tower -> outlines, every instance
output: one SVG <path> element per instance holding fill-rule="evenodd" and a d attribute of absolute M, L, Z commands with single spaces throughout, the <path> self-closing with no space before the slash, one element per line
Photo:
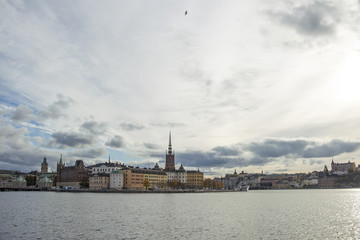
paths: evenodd
<path fill-rule="evenodd" d="M 46 158 L 45 156 L 41 165 L 41 173 L 47 173 L 48 171 L 48 164 L 46 160 Z"/>
<path fill-rule="evenodd" d="M 57 182 L 61 182 L 61 171 L 65 166 L 65 165 L 62 161 L 62 153 L 60 157 L 60 162 L 57 163 Z"/>
<path fill-rule="evenodd" d="M 166 153 L 166 157 L 165 170 L 171 170 L 169 171 L 175 170 L 175 151 L 174 154 L 172 150 L 171 137 L 171 131 L 169 134 L 169 144 L 168 149 Z"/>

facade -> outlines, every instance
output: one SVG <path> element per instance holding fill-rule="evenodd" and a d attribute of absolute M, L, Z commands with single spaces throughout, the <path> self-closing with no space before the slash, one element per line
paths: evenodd
<path fill-rule="evenodd" d="M 75 165 L 66 167 L 64 163 L 62 162 L 62 158 L 61 156 L 60 162 L 57 167 L 57 186 L 60 187 L 65 187 L 69 186 L 74 187 L 80 187 L 80 183 L 87 183 L 90 174 L 90 170 L 86 168 L 85 168 L 84 164 L 82 160 L 76 160 Z"/>
<path fill-rule="evenodd" d="M 46 160 L 46 158 L 45 156 L 41 165 L 41 173 L 47 173 L 48 171 L 48 164 Z"/>
<path fill-rule="evenodd" d="M 140 169 L 137 168 L 125 168 L 122 170 L 124 174 L 124 188 L 127 189 L 136 189 L 140 190 L 144 189 L 144 172 L 138 170 Z"/>
<path fill-rule="evenodd" d="M 187 187 L 190 188 L 195 189 L 199 189 L 203 188 L 203 185 L 204 177 L 203 173 L 198 170 L 197 171 L 193 170 L 194 171 L 187 171 Z"/>
<path fill-rule="evenodd" d="M 356 166 L 354 162 L 347 161 L 349 162 L 347 163 L 334 163 L 334 162 L 332 159 L 331 165 L 332 173 L 336 175 L 341 175 L 348 174 L 349 169 L 350 170 L 354 172 L 356 171 Z"/>
<path fill-rule="evenodd" d="M 38 182 L 38 187 L 41 188 L 49 188 L 53 187 L 53 181 L 49 178 L 47 176 L 43 176 L 45 177 L 40 178 Z"/>
<path fill-rule="evenodd" d="M 0 187 L 9 188 L 25 188 L 27 187 L 27 183 L 24 177 L 22 176 L 20 176 L 13 179 L 7 179 L 7 181 L 6 182 L 4 178 L 4 180 L 0 182 Z"/>
<path fill-rule="evenodd" d="M 109 178 L 110 184 L 110 189 L 122 189 L 124 186 L 124 175 L 122 171 L 120 170 L 113 170 L 110 174 L 110 180 Z"/>
<path fill-rule="evenodd" d="M 92 174 L 103 173 L 105 173 L 109 174 L 115 170 L 121 169 L 121 165 L 118 163 L 111 163 L 109 157 L 109 162 L 101 163 L 91 166 L 88 167 L 91 168 L 92 172 Z"/>
<path fill-rule="evenodd" d="M 110 185 L 110 178 L 109 174 L 103 173 L 100 173 L 96 174 L 92 175 L 94 176 L 89 177 L 89 189 L 95 190 L 100 189 L 109 189 Z"/>
<path fill-rule="evenodd" d="M 167 183 L 167 176 L 165 172 L 160 170 L 151 169 L 133 168 L 126 168 L 122 169 L 124 176 L 124 188 L 129 189 L 142 190 L 146 188 L 145 186 L 145 182 L 148 182 L 148 188 L 161 189 L 165 188 L 165 187 Z"/>

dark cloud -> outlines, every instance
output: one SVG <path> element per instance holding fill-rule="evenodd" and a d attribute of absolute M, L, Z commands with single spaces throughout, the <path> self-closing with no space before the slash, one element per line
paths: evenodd
<path fill-rule="evenodd" d="M 17 121 L 26 121 L 31 120 L 32 116 L 33 110 L 27 106 L 23 105 L 19 105 L 14 112 L 11 117 L 12 120 Z"/>
<path fill-rule="evenodd" d="M 128 131 L 140 130 L 145 128 L 145 126 L 143 125 L 138 124 L 126 123 L 121 123 L 120 125 L 123 130 Z"/>
<path fill-rule="evenodd" d="M 339 155 L 343 153 L 354 152 L 360 148 L 360 142 L 347 142 L 340 140 L 335 139 L 329 142 L 321 143 L 309 140 L 294 140 L 268 139 L 263 142 L 257 143 L 251 143 L 245 146 L 244 145 L 244 149 L 251 152 L 257 156 L 265 158 L 288 157 L 315 158 L 329 157 Z"/>
<path fill-rule="evenodd" d="M 222 156 L 237 156 L 242 152 L 235 148 L 224 147 L 222 146 L 216 146 L 218 147 L 214 147 L 212 150 L 216 152 L 217 155 Z"/>
<path fill-rule="evenodd" d="M 92 148 L 90 149 L 83 149 L 75 151 L 73 151 L 67 154 L 69 157 L 86 158 L 98 158 L 107 154 L 106 150 L 103 148 Z"/>
<path fill-rule="evenodd" d="M 155 144 L 147 143 L 143 143 L 146 148 L 151 149 L 159 149 L 159 146 Z"/>
<path fill-rule="evenodd" d="M 330 157 L 342 154 L 342 153 L 346 153 L 353 152 L 359 149 L 360 147 L 360 143 L 358 142 L 345 142 L 341 140 L 333 139 L 335 140 L 330 141 L 330 142 L 317 145 L 305 149 L 302 156 L 305 158 L 315 158 Z"/>
<path fill-rule="evenodd" d="M 49 144 L 49 146 L 54 147 L 66 148 L 69 147 L 82 147 L 93 144 L 95 140 L 95 138 L 91 135 L 86 135 L 81 133 L 71 132 L 57 132 L 53 134 L 52 135 L 52 139 Z"/>
<path fill-rule="evenodd" d="M 95 135 L 99 135 L 104 133 L 105 132 L 107 127 L 106 124 L 102 123 L 98 123 L 94 121 L 86 121 L 88 122 L 84 122 L 81 126 L 81 128 L 86 130 Z"/>
<path fill-rule="evenodd" d="M 58 94 L 57 97 L 58 97 L 58 101 L 55 102 L 49 106 L 47 110 L 38 112 L 38 116 L 44 119 L 57 119 L 63 116 L 64 116 L 63 111 L 65 109 L 69 107 L 73 101 L 71 98 L 67 98 L 60 94 Z"/>
<path fill-rule="evenodd" d="M 279 157 L 291 155 L 295 154 L 296 155 L 301 155 L 305 148 L 309 143 L 304 140 L 285 140 L 273 139 L 269 139 L 262 142 L 255 142 L 251 143 L 244 147 L 244 149 L 253 153 L 258 156 L 263 157 Z"/>
<path fill-rule="evenodd" d="M 124 142 L 123 138 L 120 136 L 117 135 L 115 136 L 107 142 L 106 143 L 105 145 L 113 148 L 121 148 L 125 145 Z"/>
<path fill-rule="evenodd" d="M 268 13 L 274 18 L 278 20 L 282 24 L 290 27 L 295 29 L 298 33 L 310 36 L 316 36 L 331 35 L 335 33 L 336 28 L 336 24 L 340 21 L 338 12 L 336 8 L 325 2 L 316 1 L 311 4 L 306 4 L 292 8 L 290 12 L 276 12 L 272 11 Z"/>

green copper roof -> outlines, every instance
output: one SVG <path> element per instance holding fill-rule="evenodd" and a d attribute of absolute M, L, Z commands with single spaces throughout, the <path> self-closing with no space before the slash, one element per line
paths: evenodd
<path fill-rule="evenodd" d="M 49 183 L 54 182 L 52 180 L 45 176 L 46 177 L 41 178 L 39 181 L 39 183 Z"/>

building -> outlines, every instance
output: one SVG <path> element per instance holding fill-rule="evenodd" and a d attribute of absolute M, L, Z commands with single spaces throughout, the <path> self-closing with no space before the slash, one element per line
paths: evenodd
<path fill-rule="evenodd" d="M 110 175 L 106 173 L 97 173 L 90 177 L 89 178 L 89 189 L 95 190 L 100 189 L 109 189 L 110 185 Z"/>
<path fill-rule="evenodd" d="M 104 163 L 101 163 L 94 165 L 88 167 L 91 168 L 92 172 L 92 174 L 102 173 L 106 173 L 109 174 L 115 170 L 121 169 L 121 167 L 123 167 L 120 163 L 116 162 L 117 163 L 111 163 L 110 160 L 110 155 L 109 157 L 109 161 Z"/>
<path fill-rule="evenodd" d="M 139 168 L 126 168 L 122 169 L 124 176 L 124 188 L 127 189 L 136 189 L 140 190 L 144 189 L 144 173 L 142 170 L 141 172 Z"/>
<path fill-rule="evenodd" d="M 47 176 L 43 176 L 45 177 L 40 178 L 38 182 L 38 187 L 41 188 L 49 188 L 53 187 L 53 181 L 49 178 Z"/>
<path fill-rule="evenodd" d="M 46 158 L 45 156 L 41 165 L 41 173 L 47 173 L 48 171 L 48 164 L 46 160 Z"/>
<path fill-rule="evenodd" d="M 192 171 L 187 171 L 187 185 L 186 183 L 187 188 L 195 189 L 199 189 L 203 188 L 204 174 L 198 170 L 190 170 Z"/>
<path fill-rule="evenodd" d="M 124 176 L 124 188 L 129 189 L 142 190 L 147 188 L 145 185 L 148 184 L 148 188 L 159 189 L 162 189 L 166 187 L 167 181 L 167 176 L 166 172 L 160 170 L 152 169 L 146 169 L 138 168 L 127 167 L 129 168 L 124 168 L 122 169 Z"/>
<path fill-rule="evenodd" d="M 27 187 L 27 183 L 23 176 L 20 175 L 20 176 L 8 179 L 2 179 L 4 180 L 0 182 L 0 187 L 7 188 L 25 188 Z"/>
<path fill-rule="evenodd" d="M 333 159 L 332 161 L 331 164 L 331 170 L 333 174 L 337 175 L 341 175 L 348 174 L 348 171 L 352 171 L 355 172 L 356 170 L 356 166 L 354 162 L 347 161 L 349 162 L 346 163 L 334 163 Z"/>
<path fill-rule="evenodd" d="M 62 157 L 61 155 L 60 161 L 57 165 L 57 184 L 55 184 L 59 187 L 68 187 L 66 186 L 75 187 L 79 187 L 82 185 L 80 184 L 88 183 L 90 173 L 89 169 L 85 168 L 84 164 L 82 160 L 76 160 L 75 165 L 73 166 L 65 166 L 65 165 L 62 161 Z"/>
<path fill-rule="evenodd" d="M 122 171 L 120 170 L 113 170 L 110 174 L 110 189 L 122 189 L 124 186 L 124 175 Z"/>

